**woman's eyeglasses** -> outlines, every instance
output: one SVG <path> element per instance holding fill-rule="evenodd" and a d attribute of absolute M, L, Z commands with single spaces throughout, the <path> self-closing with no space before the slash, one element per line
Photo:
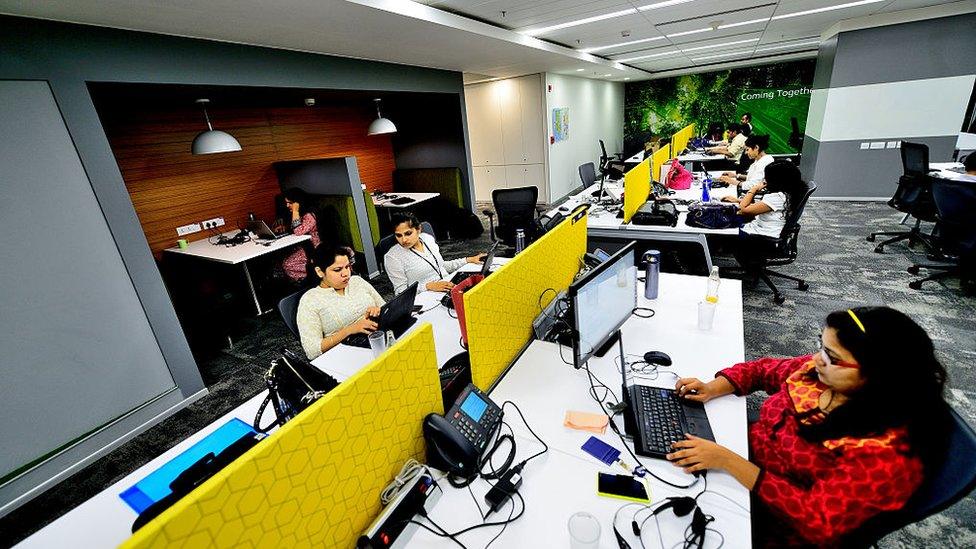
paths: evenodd
<path fill-rule="evenodd" d="M 841 367 L 852 368 L 858 368 L 861 366 L 859 364 L 855 363 L 839 361 L 833 361 L 830 357 L 826 351 L 821 345 L 820 351 L 820 355 L 822 359 L 826 365 L 832 365 Z"/>

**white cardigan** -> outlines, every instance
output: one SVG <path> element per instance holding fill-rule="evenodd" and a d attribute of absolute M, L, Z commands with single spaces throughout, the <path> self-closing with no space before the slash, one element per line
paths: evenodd
<path fill-rule="evenodd" d="M 418 283 L 418 291 L 424 291 L 426 283 L 445 279 L 448 274 L 458 269 L 466 263 L 466 258 L 460 258 L 445 262 L 433 237 L 426 233 L 421 233 L 420 238 L 426 248 L 423 252 L 405 248 L 397 243 L 384 256 L 385 269 L 394 287 L 395 294 L 399 294 L 414 282 Z"/>

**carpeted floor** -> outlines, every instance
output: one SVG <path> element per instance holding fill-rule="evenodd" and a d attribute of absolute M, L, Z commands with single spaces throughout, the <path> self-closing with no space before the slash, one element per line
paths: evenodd
<path fill-rule="evenodd" d="M 976 373 L 976 298 L 962 296 L 956 282 L 931 283 L 919 292 L 906 286 L 913 277 L 905 271 L 915 261 L 925 262 L 924 253 L 911 251 L 903 244 L 892 245 L 885 254 L 876 254 L 864 237 L 873 230 L 899 230 L 899 215 L 882 203 L 832 202 L 810 202 L 802 222 L 799 260 L 780 270 L 803 277 L 811 285 L 808 292 L 799 292 L 785 280 L 780 287 L 788 299 L 782 307 L 772 303 L 770 291 L 763 285 L 744 289 L 744 321 L 747 359 L 768 355 L 790 356 L 813 351 L 824 315 L 831 311 L 866 304 L 884 304 L 902 310 L 917 320 L 930 334 L 950 375 L 948 399 L 959 413 L 976 426 Z M 299 347 L 278 317 L 271 314 L 247 322 L 248 335 L 238 340 L 234 348 L 200 364 L 209 394 L 0 520 L 0 545 L 16 543 L 262 390 L 262 374 L 274 354 L 283 346 Z M 945 511 L 885 538 L 878 546 L 887 548 L 928 547 L 976 547 L 976 499 L 971 495 Z M 442 243 L 442 254 L 449 259 L 485 249 L 489 240 L 487 232 L 477 240 Z M 373 284 L 387 298 L 393 289 L 383 277 Z M 762 398 L 750 397 L 750 407 L 758 407 Z"/>

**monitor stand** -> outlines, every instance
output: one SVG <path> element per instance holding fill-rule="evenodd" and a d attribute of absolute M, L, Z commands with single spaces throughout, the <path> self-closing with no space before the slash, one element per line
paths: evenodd
<path fill-rule="evenodd" d="M 620 331 L 618 330 L 611 336 L 607 340 L 604 344 L 599 347 L 594 351 L 593 355 L 597 357 L 601 357 L 605 356 L 612 346 L 620 341 L 621 341 Z"/>

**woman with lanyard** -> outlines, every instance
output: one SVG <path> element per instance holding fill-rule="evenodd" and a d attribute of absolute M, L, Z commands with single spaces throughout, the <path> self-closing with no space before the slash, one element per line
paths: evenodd
<path fill-rule="evenodd" d="M 387 273 L 394 287 L 394 293 L 399 294 L 414 282 L 429 291 L 448 292 L 454 285 L 445 279 L 447 275 L 467 263 L 481 263 L 485 254 L 456 259 L 445 262 L 433 237 L 422 232 L 420 221 L 411 212 L 394 214 L 393 219 L 394 233 L 399 245 L 390 249 L 383 258 Z"/>

